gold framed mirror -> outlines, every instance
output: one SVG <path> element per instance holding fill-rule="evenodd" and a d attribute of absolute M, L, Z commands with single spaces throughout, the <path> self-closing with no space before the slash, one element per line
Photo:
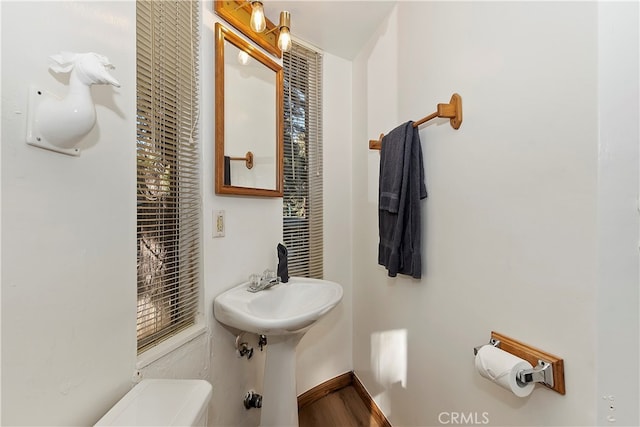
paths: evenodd
<path fill-rule="evenodd" d="M 270 197 L 283 197 L 283 68 L 261 51 L 219 23 L 215 24 L 215 97 L 215 190 L 217 194 L 228 194 Z"/>

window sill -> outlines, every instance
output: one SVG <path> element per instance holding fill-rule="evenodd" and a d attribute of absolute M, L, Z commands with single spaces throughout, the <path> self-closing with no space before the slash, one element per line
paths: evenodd
<path fill-rule="evenodd" d="M 137 359 L 136 368 L 138 370 L 142 369 L 179 348 L 180 347 L 206 333 L 207 329 L 205 323 L 198 323 L 194 325 L 153 347 L 139 355 Z"/>

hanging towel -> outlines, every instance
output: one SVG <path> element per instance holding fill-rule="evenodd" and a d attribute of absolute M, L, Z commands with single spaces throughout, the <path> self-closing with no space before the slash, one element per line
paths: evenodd
<path fill-rule="evenodd" d="M 380 158 L 379 191 L 379 240 L 378 263 L 386 267 L 391 278 L 400 273 L 419 279 L 422 273 L 421 246 L 421 219 L 420 200 L 428 197 L 424 180 L 424 170 L 421 145 L 418 129 L 413 127 L 413 122 L 409 121 L 397 127 L 383 137 Z"/>
<path fill-rule="evenodd" d="M 231 185 L 231 177 L 230 172 L 231 168 L 230 161 L 230 156 L 224 156 L 224 185 Z"/>

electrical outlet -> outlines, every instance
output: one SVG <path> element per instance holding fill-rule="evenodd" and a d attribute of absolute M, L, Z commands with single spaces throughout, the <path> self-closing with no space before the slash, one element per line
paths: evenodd
<path fill-rule="evenodd" d="M 609 424 L 613 424 L 616 423 L 617 419 L 616 420 L 615 412 L 617 408 L 615 401 L 615 397 L 612 395 L 603 395 L 602 398 L 605 403 L 608 407 L 608 414 L 606 417 L 606 419 Z"/>
<path fill-rule="evenodd" d="M 224 210 L 213 210 L 213 237 L 225 237 L 225 214 Z"/>

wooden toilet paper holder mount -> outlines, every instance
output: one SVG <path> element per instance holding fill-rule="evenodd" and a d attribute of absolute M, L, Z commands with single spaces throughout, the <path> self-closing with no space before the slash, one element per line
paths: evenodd
<path fill-rule="evenodd" d="M 530 346 L 521 342 L 492 331 L 490 340 L 488 344 L 514 355 L 529 362 L 535 368 L 521 371 L 518 374 L 518 381 L 524 384 L 533 382 L 537 382 L 563 395 L 565 394 L 564 368 L 563 359 L 551 354 Z M 475 356 L 482 346 L 478 346 L 473 348 Z"/>

